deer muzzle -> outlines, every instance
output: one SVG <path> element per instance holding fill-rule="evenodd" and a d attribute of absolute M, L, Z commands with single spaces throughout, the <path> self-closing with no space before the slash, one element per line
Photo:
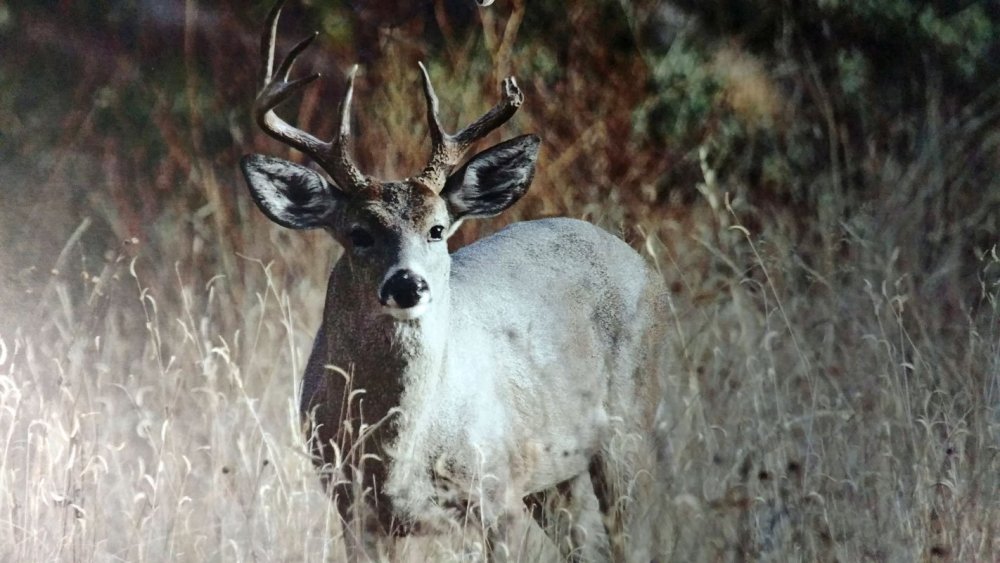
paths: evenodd
<path fill-rule="evenodd" d="M 399 269 L 386 278 L 379 292 L 379 299 L 384 312 L 400 320 L 414 320 L 424 313 L 431 300 L 431 293 L 427 281 L 420 275 L 410 269 Z"/>

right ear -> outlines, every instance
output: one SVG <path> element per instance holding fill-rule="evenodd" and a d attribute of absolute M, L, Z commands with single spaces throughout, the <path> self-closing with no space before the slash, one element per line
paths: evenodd
<path fill-rule="evenodd" d="M 539 137 L 532 135 L 523 135 L 498 144 L 475 155 L 458 171 L 449 176 L 440 195 L 445 201 L 455 222 L 466 218 L 495 216 L 513 205 L 527 192 L 533 177 L 540 143 Z"/>
<path fill-rule="evenodd" d="M 291 229 L 307 229 L 323 227 L 328 224 L 328 220 L 333 211 L 343 200 L 343 194 L 316 172 L 303 166 L 278 158 L 255 154 L 245 156 L 241 161 L 241 167 L 254 200 L 263 213 L 275 223 Z"/>

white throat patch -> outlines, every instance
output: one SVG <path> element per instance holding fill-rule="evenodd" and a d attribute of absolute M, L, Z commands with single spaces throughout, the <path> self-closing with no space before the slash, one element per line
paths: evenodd
<path fill-rule="evenodd" d="M 414 320 L 422 316 L 429 309 L 429 305 L 431 301 L 430 297 L 428 296 L 412 307 L 406 308 L 401 308 L 395 305 L 395 300 L 390 297 L 388 305 L 381 306 L 382 313 L 392 316 L 395 320 Z"/>

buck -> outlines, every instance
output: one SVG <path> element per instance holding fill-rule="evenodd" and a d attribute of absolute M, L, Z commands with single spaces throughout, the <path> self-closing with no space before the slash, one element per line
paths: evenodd
<path fill-rule="evenodd" d="M 558 494 L 574 522 L 584 518 L 588 499 L 599 507 L 607 531 L 584 535 L 577 527 L 565 538 L 555 538 L 569 557 L 587 552 L 581 546 L 607 534 L 595 551 L 624 559 L 630 523 L 623 501 L 653 453 L 653 426 L 661 396 L 665 294 L 659 274 L 623 241 L 586 222 L 562 218 L 517 223 L 450 255 L 446 241 L 466 219 L 498 215 L 519 200 L 532 182 L 540 141 L 535 135 L 520 136 L 488 148 L 461 164 L 466 150 L 512 117 L 525 98 L 512 77 L 502 81 L 500 102 L 456 135 L 444 131 L 438 116 L 438 100 L 426 69 L 420 64 L 432 149 L 428 163 L 418 175 L 399 181 L 382 181 L 361 173 L 348 152 L 354 69 L 348 77 L 335 139 L 327 143 L 286 123 L 273 109 L 319 75 L 289 80 L 291 66 L 316 35 L 299 42 L 275 69 L 275 41 L 281 1 L 271 10 L 262 39 L 263 83 L 252 108 L 255 121 L 270 136 L 308 155 L 327 175 L 279 158 L 249 154 L 240 163 L 254 200 L 266 217 L 290 229 L 325 229 L 345 250 L 330 274 L 324 312 L 301 387 L 301 407 L 310 445 L 345 524 L 344 533 L 350 557 L 372 556 L 378 539 L 409 534 L 443 533 L 471 522 L 485 530 L 488 555 L 503 555 L 498 546 L 524 526 L 532 526 L 526 507 L 538 508 L 541 495 Z M 626 460 L 614 448 L 615 439 L 639 445 Z M 541 523 L 551 522 L 556 515 L 540 509 L 530 511 Z"/>

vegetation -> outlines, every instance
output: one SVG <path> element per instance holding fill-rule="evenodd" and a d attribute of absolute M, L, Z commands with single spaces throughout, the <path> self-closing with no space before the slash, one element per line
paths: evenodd
<path fill-rule="evenodd" d="M 415 61 L 428 62 L 449 123 L 467 120 L 494 102 L 499 76 L 515 73 L 527 94 L 526 106 L 496 138 L 534 130 L 545 139 L 538 174 L 527 199 L 502 218 L 464 226 L 452 244 L 464 245 L 510 221 L 552 215 L 582 216 L 620 234 L 657 264 L 673 290 L 674 410 L 664 429 L 671 441 L 670 474 L 653 500 L 665 528 L 657 548 L 667 560 L 997 560 L 1000 556 L 1000 324 L 997 241 L 1000 217 L 999 15 L 987 3 L 908 0 L 779 3 L 756 0 L 581 2 L 499 0 L 487 10 L 459 0 L 427 0 L 398 8 L 382 2 L 289 3 L 282 23 L 286 41 L 320 29 L 319 45 L 304 56 L 297 72 L 322 71 L 325 77 L 283 111 L 299 125 L 327 137 L 343 71 L 359 60 L 355 153 L 366 171 L 404 177 L 420 166 L 428 150 Z M 248 151 L 293 156 L 255 130 L 247 113 L 257 80 L 257 35 L 269 2 L 110 2 L 0 3 L 0 516 L 0 560 L 338 560 L 339 525 L 303 447 L 295 391 L 320 313 L 328 269 L 339 251 L 324 235 L 283 232 L 251 205 L 235 163 Z M 411 556 L 455 549 L 415 539 Z"/>

